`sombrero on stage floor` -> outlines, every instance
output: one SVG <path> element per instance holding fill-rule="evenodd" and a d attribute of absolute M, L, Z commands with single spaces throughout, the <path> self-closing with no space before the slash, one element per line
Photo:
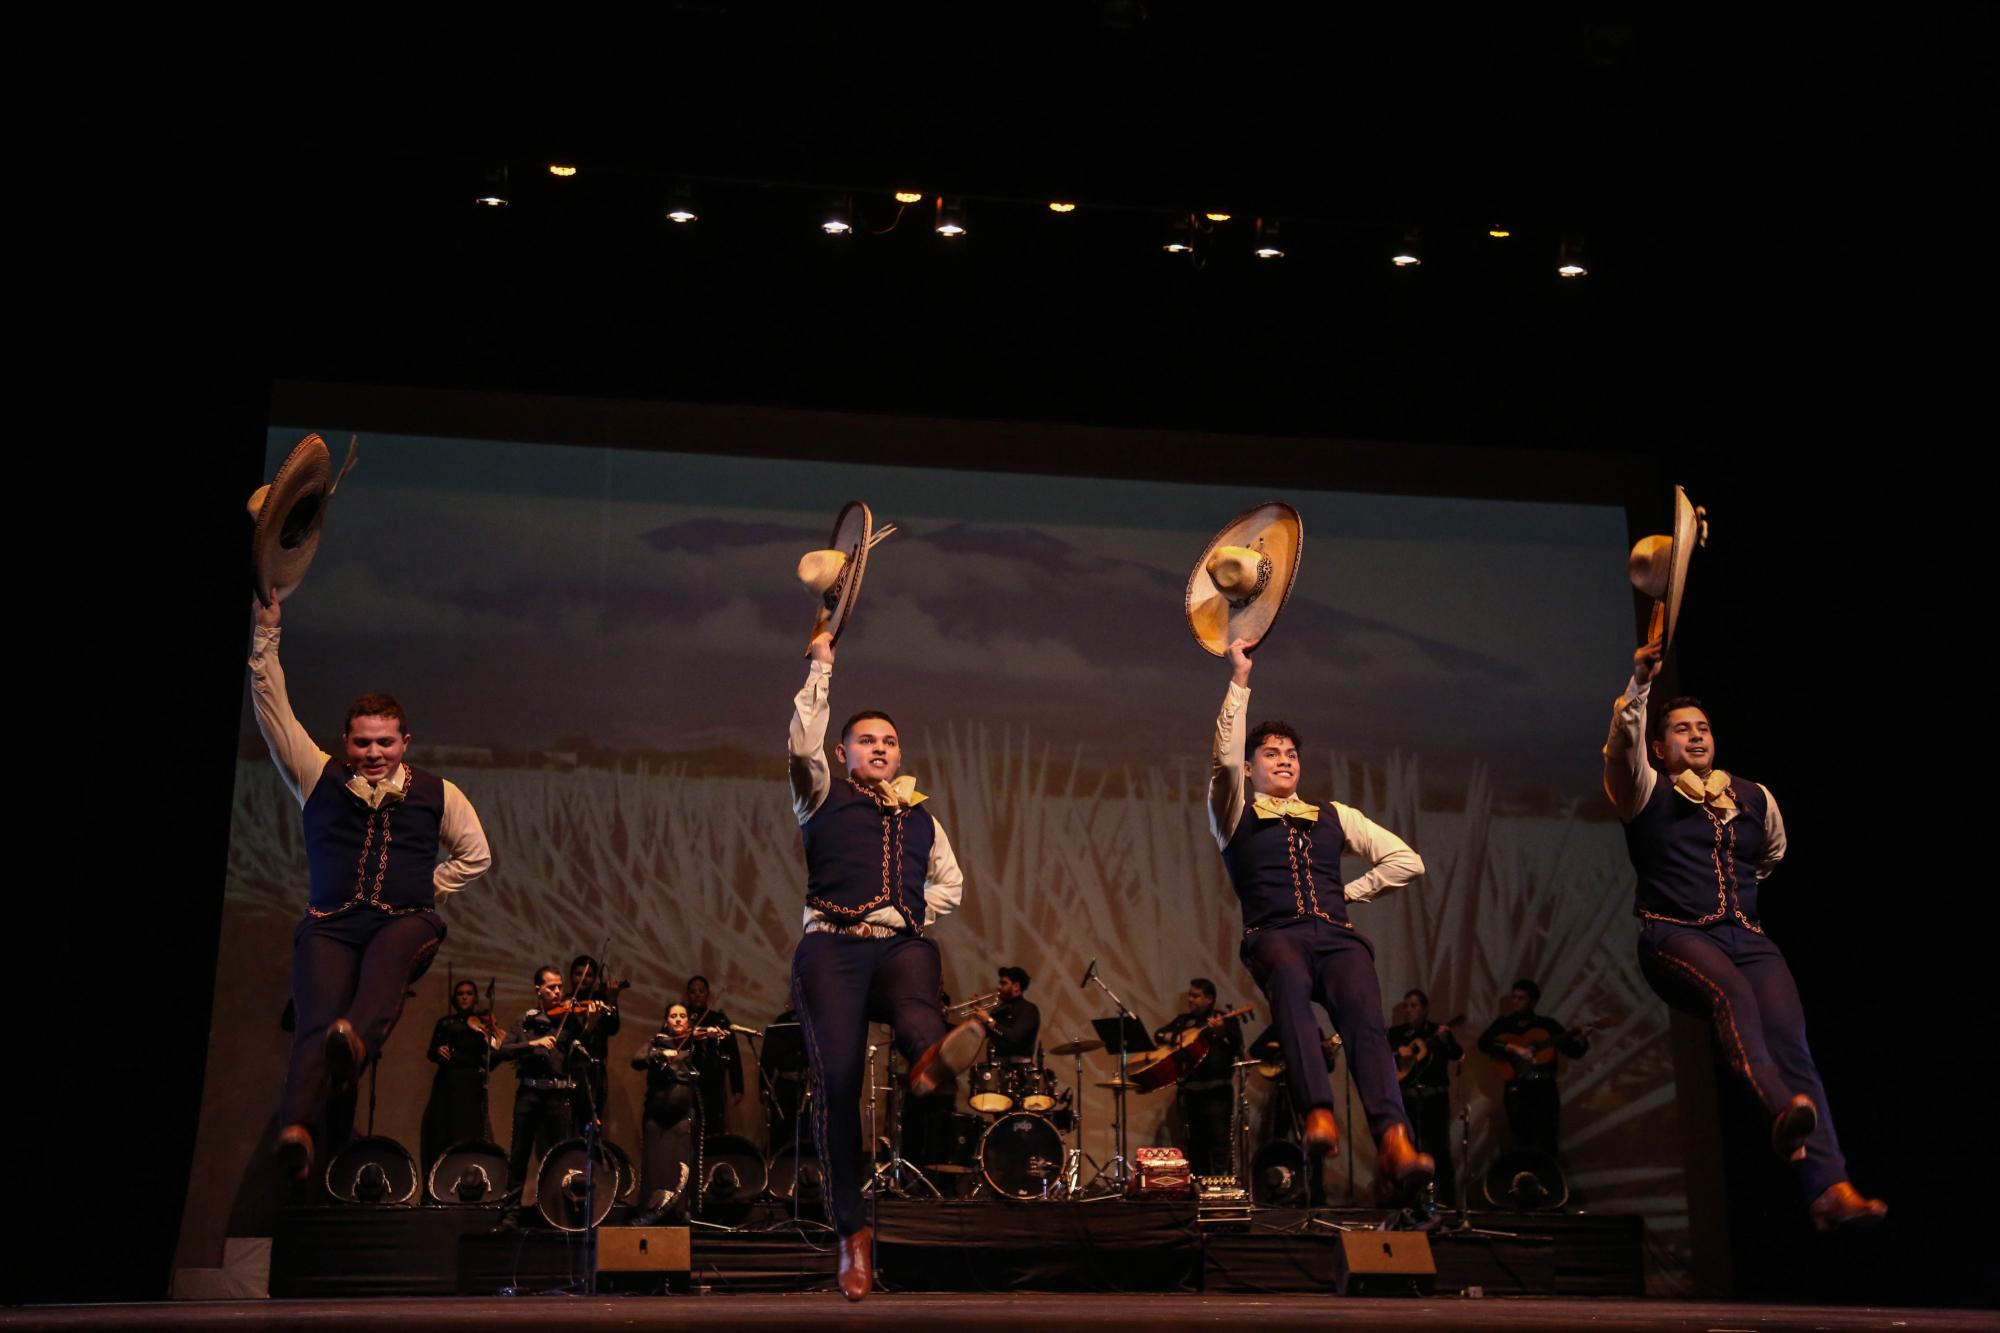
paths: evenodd
<path fill-rule="evenodd" d="M 1243 512 L 1229 522 L 1204 549 L 1189 578 L 1185 599 L 1186 620 L 1198 642 L 1211 654 L 1223 657 L 1232 641 L 1245 638 L 1253 647 L 1267 635 L 1287 599 L 1297 574 L 1303 535 L 1299 512 L 1284 502 L 1268 502 Z"/>
<path fill-rule="evenodd" d="M 837 641 L 857 602 L 869 551 L 878 543 L 896 531 L 894 523 L 875 530 L 869 506 L 856 500 L 845 505 L 837 518 L 827 549 L 808 552 L 799 562 L 797 573 L 806 590 L 820 601 L 809 640 L 826 631 Z"/>
<path fill-rule="evenodd" d="M 1634 587 L 1655 601 L 1645 642 L 1661 642 L 1663 658 L 1671 644 L 1684 595 L 1693 550 L 1707 542 L 1706 510 L 1692 504 L 1682 486 L 1674 486 L 1674 529 L 1671 535 L 1657 534 L 1643 538 L 1633 547 L 1628 559 L 1628 573 Z"/>
<path fill-rule="evenodd" d="M 273 482 L 254 491 L 247 505 L 253 522 L 252 567 L 255 593 L 264 602 L 283 601 L 297 587 L 314 558 L 330 501 L 337 487 L 356 463 L 353 438 L 338 476 L 333 474 L 328 447 L 316 432 L 300 440 L 280 466 Z"/>

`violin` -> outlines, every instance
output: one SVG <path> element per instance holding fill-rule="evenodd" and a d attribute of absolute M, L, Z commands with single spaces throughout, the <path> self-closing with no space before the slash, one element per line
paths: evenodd
<path fill-rule="evenodd" d="M 551 1018 L 598 1015 L 610 1012 L 615 1007 L 607 1002 L 599 1000 L 563 1000 L 542 1011 L 544 1017 Z"/>
<path fill-rule="evenodd" d="M 466 1023 L 468 1028 L 481 1034 L 491 1046 L 497 1046 L 505 1042 L 507 1032 L 506 1028 L 494 1019 L 491 1010 L 476 1010 L 466 1015 Z"/>

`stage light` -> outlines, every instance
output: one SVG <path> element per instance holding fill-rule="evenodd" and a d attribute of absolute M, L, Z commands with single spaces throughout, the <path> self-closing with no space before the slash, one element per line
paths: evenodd
<path fill-rule="evenodd" d="M 1487 233 L 1491 238 L 1504 239 L 1511 237 L 1512 233 L 1510 229 L 1497 223 L 1490 226 Z"/>
<path fill-rule="evenodd" d="M 1418 252 L 1418 235 L 1414 229 L 1405 233 L 1402 245 L 1392 257 L 1391 263 L 1398 268 L 1407 268 L 1420 266 L 1422 262 Z"/>
<path fill-rule="evenodd" d="M 1059 214 L 1069 214 L 1076 211 L 1077 206 L 1074 202 L 1064 201 L 1051 201 L 1047 204 L 1049 211 Z"/>
<path fill-rule="evenodd" d="M 940 196 L 937 207 L 937 218 L 935 229 L 939 236 L 947 238 L 958 238 L 967 234 L 964 209 L 961 199 Z"/>
<path fill-rule="evenodd" d="M 1587 276 L 1589 272 L 1582 244 L 1578 242 L 1564 241 L 1559 249 L 1558 277 L 1566 279 L 1577 279 Z"/>
<path fill-rule="evenodd" d="M 820 229 L 828 236 L 848 236 L 853 232 L 851 196 L 840 195 L 834 197 L 828 204 Z"/>
<path fill-rule="evenodd" d="M 667 219 L 678 224 L 688 224 L 698 220 L 698 214 L 693 204 L 691 188 L 684 184 L 675 186 L 673 194 L 665 213 Z"/>
<path fill-rule="evenodd" d="M 1252 254 L 1260 260 L 1271 260 L 1285 257 L 1286 252 L 1280 233 L 1279 223 L 1275 220 L 1267 220 L 1259 218 L 1256 223 L 1256 238 Z"/>
<path fill-rule="evenodd" d="M 508 202 L 507 178 L 508 171 L 505 165 L 486 168 L 484 175 L 482 190 L 475 198 L 475 203 L 489 207 L 505 207 Z"/>
<path fill-rule="evenodd" d="M 906 191 L 896 191 L 892 196 L 895 202 L 904 205 L 914 205 L 922 202 L 924 197 L 921 192 L 904 190 Z"/>
<path fill-rule="evenodd" d="M 1185 256 L 1194 254 L 1193 233 L 1190 217 L 1184 215 L 1176 218 L 1170 223 L 1161 247 L 1164 252 L 1171 255 Z"/>
<path fill-rule="evenodd" d="M 575 177 L 578 173 L 578 167 L 568 164 L 552 164 L 548 165 L 547 169 L 550 175 L 560 178 Z"/>
<path fill-rule="evenodd" d="M 1232 220 L 1233 215 L 1226 212 L 1207 212 L 1203 214 L 1204 219 L 1212 223 L 1225 223 Z"/>

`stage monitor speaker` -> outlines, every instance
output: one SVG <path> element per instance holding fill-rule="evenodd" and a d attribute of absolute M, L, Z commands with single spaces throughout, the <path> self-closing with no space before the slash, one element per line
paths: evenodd
<path fill-rule="evenodd" d="M 613 1273 L 636 1272 L 687 1273 L 691 1268 L 691 1230 L 687 1227 L 607 1227 L 597 1229 L 597 1267 L 600 1272 Z"/>
<path fill-rule="evenodd" d="M 1431 1296 L 1435 1291 L 1436 1269 L 1427 1234 L 1417 1231 L 1386 1231 L 1369 1230 L 1340 1232 L 1341 1251 L 1336 1288 L 1342 1296 Z"/>

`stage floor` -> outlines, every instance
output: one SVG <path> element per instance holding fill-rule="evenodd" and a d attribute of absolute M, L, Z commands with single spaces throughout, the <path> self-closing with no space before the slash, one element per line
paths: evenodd
<path fill-rule="evenodd" d="M 398 1328 L 400 1333 L 437 1329 L 544 1330 L 588 1323 L 631 1329 L 796 1329 L 807 1319 L 822 1326 L 952 1329 L 954 1333 L 1018 1333 L 1025 1328 L 1132 1328 L 1205 1331 L 1254 1325 L 1263 1330 L 1323 1328 L 1332 1322 L 1356 1333 L 1378 1330 L 1684 1330 L 1688 1333 L 1773 1333 L 1780 1330 L 1987 1330 L 1994 1327 L 1994 1312 L 1606 1299 L 1371 1299 L 1322 1296 L 1021 1294 L 877 1294 L 856 1306 L 825 1292 L 818 1294 L 582 1298 L 557 1297 L 270 1301 L 48 1307 L 0 1312 L 0 1328 L 91 1329 L 227 1328 L 233 1330 L 326 1330 Z"/>

